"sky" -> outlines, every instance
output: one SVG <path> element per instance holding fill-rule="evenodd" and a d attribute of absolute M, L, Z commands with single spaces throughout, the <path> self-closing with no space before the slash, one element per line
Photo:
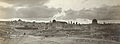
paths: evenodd
<path fill-rule="evenodd" d="M 0 0 L 0 19 L 3 20 L 12 20 L 21 18 L 22 19 L 28 20 L 43 21 L 49 21 L 54 19 L 59 20 L 70 20 L 79 21 L 83 22 L 82 21 L 86 23 L 86 22 L 90 22 L 88 21 L 93 19 L 104 20 L 120 20 L 119 15 L 120 17 L 120 0 Z"/>
<path fill-rule="evenodd" d="M 106 5 L 116 5 L 120 4 L 120 0 L 52 0 L 48 3 L 44 5 L 46 5 L 50 7 L 61 8 L 66 9 L 64 10 L 69 9 L 79 10 L 85 8 L 91 8 L 100 7 Z"/>

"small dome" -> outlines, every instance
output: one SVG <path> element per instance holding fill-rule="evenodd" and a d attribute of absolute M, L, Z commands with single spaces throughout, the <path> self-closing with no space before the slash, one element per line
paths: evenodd
<path fill-rule="evenodd" d="M 20 18 L 18 21 L 22 21 Z"/>
<path fill-rule="evenodd" d="M 92 22 L 92 24 L 97 24 L 97 19 L 93 19 Z"/>
<path fill-rule="evenodd" d="M 56 22 L 56 20 L 53 20 L 53 22 Z"/>
<path fill-rule="evenodd" d="M 36 23 L 34 20 L 33 23 Z"/>

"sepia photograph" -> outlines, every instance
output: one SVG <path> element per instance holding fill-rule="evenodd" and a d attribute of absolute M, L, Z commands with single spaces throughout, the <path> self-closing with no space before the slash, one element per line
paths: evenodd
<path fill-rule="evenodd" d="M 120 44 L 120 0 L 0 0 L 0 44 Z"/>

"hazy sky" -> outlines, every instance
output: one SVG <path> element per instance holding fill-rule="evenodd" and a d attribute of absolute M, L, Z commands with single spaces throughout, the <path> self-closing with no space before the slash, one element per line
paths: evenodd
<path fill-rule="evenodd" d="M 41 21 L 39 20 L 47 21 L 52 19 L 65 20 L 71 20 L 86 19 L 94 19 L 94 18 L 102 20 L 120 20 L 119 15 L 120 17 L 120 0 L 0 0 L 0 19 L 13 19 L 20 18 L 28 20 L 36 20 Z"/>

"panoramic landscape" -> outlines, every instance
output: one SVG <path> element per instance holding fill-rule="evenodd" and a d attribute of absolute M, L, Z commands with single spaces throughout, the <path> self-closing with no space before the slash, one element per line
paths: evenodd
<path fill-rule="evenodd" d="M 120 23 L 109 23 L 99 24 L 97 20 L 98 19 L 94 19 L 93 18 L 92 23 L 88 24 L 81 24 L 77 22 L 73 22 L 71 21 L 70 23 L 62 21 L 58 21 L 54 20 L 49 22 L 34 22 L 36 21 L 30 22 L 22 21 L 20 18 L 19 20 L 11 21 L 0 21 L 0 32 L 1 40 L 1 44 L 120 44 L 119 41 L 120 43 L 120 29 L 119 31 L 120 27 Z"/>
<path fill-rule="evenodd" d="M 0 0 L 0 44 L 120 44 L 120 1 L 118 0 Z"/>

